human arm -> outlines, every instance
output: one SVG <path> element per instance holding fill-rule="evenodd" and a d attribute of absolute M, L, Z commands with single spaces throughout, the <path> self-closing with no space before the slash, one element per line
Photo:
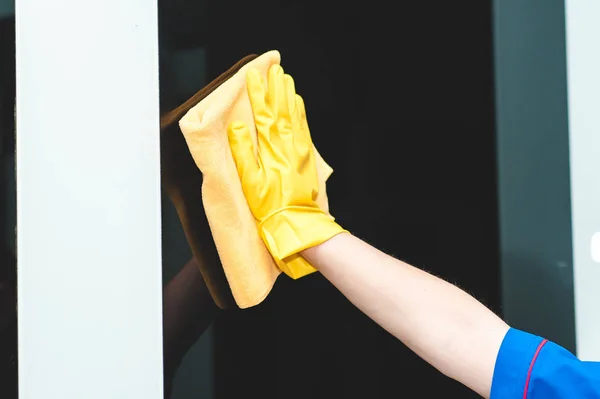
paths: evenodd
<path fill-rule="evenodd" d="M 472 297 L 457 287 L 421 270 L 393 258 L 350 234 L 340 234 L 325 242 L 303 251 L 302 255 L 313 265 L 358 308 L 442 373 L 462 383 L 485 397 L 489 396 L 495 361 L 504 336 L 509 328 L 500 318 Z"/>
<path fill-rule="evenodd" d="M 437 278 L 390 257 L 346 232 L 331 217 L 320 210 L 314 200 L 318 185 L 312 142 L 308 130 L 303 102 L 295 93 L 291 77 L 284 75 L 280 66 L 274 66 L 269 71 L 266 81 L 256 72 L 248 71 L 247 87 L 253 108 L 258 135 L 258 158 L 254 158 L 255 151 L 247 129 L 242 123 L 232 123 L 229 129 L 229 141 L 248 204 L 258 222 L 259 232 L 276 261 L 299 253 L 314 266 L 360 309 L 439 370 L 485 396 L 489 394 L 495 359 L 508 326 L 481 304 L 459 289 Z"/>
<path fill-rule="evenodd" d="M 457 287 L 419 269 L 393 258 L 350 234 L 340 234 L 325 242 L 303 251 L 302 255 L 313 265 L 358 308 L 443 374 L 460 382 L 485 398 L 500 399 L 566 399 L 577 398 L 600 399 L 600 363 L 583 362 L 565 349 L 538 336 L 513 329 L 478 301 Z"/>
<path fill-rule="evenodd" d="M 256 73 L 248 74 L 248 91 L 252 103 L 258 135 L 258 149 L 253 148 L 253 142 L 243 124 L 235 123 L 228 128 L 230 145 L 248 204 L 257 220 L 259 232 L 275 261 L 300 254 L 314 266 L 360 309 L 437 369 L 487 398 L 498 399 L 596 397 L 562 395 L 557 387 L 545 388 L 558 380 L 556 373 L 544 374 L 546 368 L 561 370 L 563 365 L 586 381 L 592 381 L 589 372 L 581 372 L 583 363 L 572 356 L 552 357 L 545 346 L 548 342 L 538 337 L 512 329 L 483 305 L 460 289 L 419 269 L 394 259 L 346 232 L 336 224 L 330 215 L 318 207 L 314 200 L 318 187 L 311 142 L 301 99 L 289 100 L 296 95 L 290 77 L 284 77 L 280 67 L 276 66 L 269 71 L 268 86 Z M 582 385 L 570 381 L 571 393 Z"/>

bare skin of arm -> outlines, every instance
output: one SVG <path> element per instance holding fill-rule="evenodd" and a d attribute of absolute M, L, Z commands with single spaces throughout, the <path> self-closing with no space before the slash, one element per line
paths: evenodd
<path fill-rule="evenodd" d="M 343 232 L 320 245 L 305 250 L 302 254 L 310 262 L 359 309 L 406 345 L 418 355 L 445 375 L 456 380 L 484 397 L 489 398 L 495 362 L 504 337 L 509 329 L 508 325 L 481 303 L 457 287 L 419 269 L 391 257 L 352 235 Z"/>

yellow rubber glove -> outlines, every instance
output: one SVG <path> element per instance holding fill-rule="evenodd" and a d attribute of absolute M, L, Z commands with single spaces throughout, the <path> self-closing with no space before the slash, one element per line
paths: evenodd
<path fill-rule="evenodd" d="M 315 201 L 318 191 L 318 181 L 314 146 L 310 134 L 302 98 L 296 94 L 294 82 L 291 76 L 285 74 L 280 65 L 273 65 L 268 72 L 267 83 L 256 68 L 248 71 L 247 78 L 247 88 L 254 115 L 258 138 L 258 148 L 255 148 L 247 126 L 241 122 L 233 122 L 228 129 L 229 142 L 248 204 L 259 225 L 259 232 L 270 253 L 284 273 L 293 277 L 313 268 L 298 252 L 319 244 L 344 231 L 334 220 L 332 216 L 322 210 Z"/>

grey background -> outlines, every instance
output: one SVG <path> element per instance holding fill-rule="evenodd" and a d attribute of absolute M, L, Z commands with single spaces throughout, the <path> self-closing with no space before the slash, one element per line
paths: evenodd
<path fill-rule="evenodd" d="M 6 16 L 6 15 L 10 15 L 14 13 L 14 8 L 15 0 L 0 0 L 0 18 Z"/>
<path fill-rule="evenodd" d="M 494 0 L 494 19 L 497 139 L 500 238 L 503 306 L 506 320 L 515 327 L 544 336 L 570 349 L 575 351 L 575 334 L 571 224 L 569 149 L 565 40 L 565 10 L 563 1 L 555 0 Z"/>

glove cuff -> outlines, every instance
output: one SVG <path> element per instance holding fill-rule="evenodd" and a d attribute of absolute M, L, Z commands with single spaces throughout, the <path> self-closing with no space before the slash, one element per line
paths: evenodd
<path fill-rule="evenodd" d="M 272 214 L 259 223 L 259 229 L 261 237 L 274 259 L 279 262 L 304 250 L 320 244 L 339 234 L 347 231 L 335 222 L 332 216 L 325 213 L 318 207 L 286 207 Z"/>

